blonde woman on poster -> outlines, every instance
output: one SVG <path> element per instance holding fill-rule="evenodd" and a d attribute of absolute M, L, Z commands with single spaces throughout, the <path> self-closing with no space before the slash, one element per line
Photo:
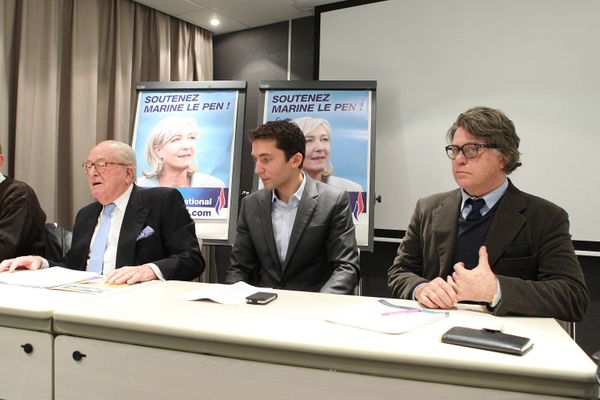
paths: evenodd
<path fill-rule="evenodd" d="M 198 188 L 207 187 L 216 188 L 226 186 L 222 180 L 210 175 L 196 171 L 198 167 L 196 160 L 196 148 L 199 135 L 199 129 L 195 118 L 173 116 L 162 119 L 153 128 L 146 144 L 145 153 L 149 167 L 149 171 L 143 171 L 144 176 L 137 179 L 138 186 L 149 187 L 163 186 L 174 187 L 193 187 Z"/>
<path fill-rule="evenodd" d="M 333 167 L 330 162 L 330 157 L 332 133 L 332 129 L 330 124 L 326 119 L 320 118 L 303 117 L 292 120 L 302 131 L 306 139 L 306 146 L 303 170 L 309 174 L 312 178 L 342 189 L 348 192 L 362 192 L 363 189 L 361 185 L 351 180 L 333 175 Z"/>

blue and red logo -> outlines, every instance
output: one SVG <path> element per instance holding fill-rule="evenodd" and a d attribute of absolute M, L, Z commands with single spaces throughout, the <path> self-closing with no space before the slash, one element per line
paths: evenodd
<path fill-rule="evenodd" d="M 218 216 L 219 214 L 220 216 L 220 212 L 225 206 L 226 201 L 225 198 L 224 188 L 221 188 L 218 196 L 217 199 L 215 207 L 215 210 Z"/>
<path fill-rule="evenodd" d="M 356 201 L 354 205 L 353 211 L 352 213 L 355 219 L 358 221 L 360 215 L 364 210 L 364 203 L 363 199 L 362 192 L 358 192 L 358 195 Z"/>

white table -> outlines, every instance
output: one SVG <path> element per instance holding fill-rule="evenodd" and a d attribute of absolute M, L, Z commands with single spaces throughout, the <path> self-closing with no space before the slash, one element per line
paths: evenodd
<path fill-rule="evenodd" d="M 52 332 L 53 313 L 54 309 L 84 299 L 86 295 L 52 290 L 12 286 L 1 284 L 0 292 L 0 399 L 53 399 L 53 368 L 54 340 Z"/>
<path fill-rule="evenodd" d="M 283 291 L 275 302 L 265 306 L 226 306 L 206 301 L 190 302 L 176 299 L 179 295 L 197 289 L 201 283 L 171 281 L 129 292 L 59 309 L 54 312 L 54 331 L 63 335 L 56 338 L 55 389 L 57 398 L 103 398 L 112 393 L 124 398 L 257 398 L 265 399 L 292 398 L 395 398 L 413 393 L 415 398 L 538 398 L 556 396 L 595 397 L 599 393 L 595 378 L 596 366 L 554 320 L 538 318 L 500 318 L 504 332 L 531 337 L 535 344 L 532 350 L 521 357 L 443 344 L 439 338 L 449 327 L 458 325 L 478 327 L 497 323 L 498 318 L 482 312 L 452 310 L 448 318 L 401 335 L 389 335 L 337 325 L 324 321 L 324 317 L 333 310 L 355 303 L 373 301 L 373 298 Z M 86 355 L 78 361 L 72 359 L 75 351 Z"/>
<path fill-rule="evenodd" d="M 55 309 L 71 304 L 84 304 L 89 301 L 121 292 L 129 291 L 129 288 L 119 289 L 111 293 L 101 294 L 89 294 L 0 284 L 0 399 L 54 399 L 54 348 L 53 315 Z M 143 285 L 155 284 L 155 282 L 148 282 Z"/>

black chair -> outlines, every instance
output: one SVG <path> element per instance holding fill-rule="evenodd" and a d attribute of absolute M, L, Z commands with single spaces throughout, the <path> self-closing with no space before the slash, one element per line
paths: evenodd
<path fill-rule="evenodd" d="M 46 258 L 58 262 L 64 261 L 64 258 L 71 246 L 72 236 L 72 232 L 63 228 L 63 227 L 56 223 L 45 223 L 46 243 Z"/>
<path fill-rule="evenodd" d="M 598 367 L 597 370 L 596 375 L 597 381 L 600 385 L 600 351 L 596 351 L 592 356 L 593 361 L 595 362 Z"/>

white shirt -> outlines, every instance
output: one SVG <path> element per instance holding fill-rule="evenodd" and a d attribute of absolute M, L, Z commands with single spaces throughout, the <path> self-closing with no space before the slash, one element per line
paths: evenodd
<path fill-rule="evenodd" d="M 1 183 L 6 179 L 4 175 L 0 172 L 0 183 Z"/>
<path fill-rule="evenodd" d="M 300 200 L 302 196 L 305 187 L 306 179 L 303 172 L 303 179 L 301 184 L 297 191 L 290 197 L 287 204 L 279 199 L 278 198 L 274 190 L 273 189 L 271 214 L 273 231 L 279 259 L 283 263 L 286 257 L 290 239 L 296 216 Z"/>

